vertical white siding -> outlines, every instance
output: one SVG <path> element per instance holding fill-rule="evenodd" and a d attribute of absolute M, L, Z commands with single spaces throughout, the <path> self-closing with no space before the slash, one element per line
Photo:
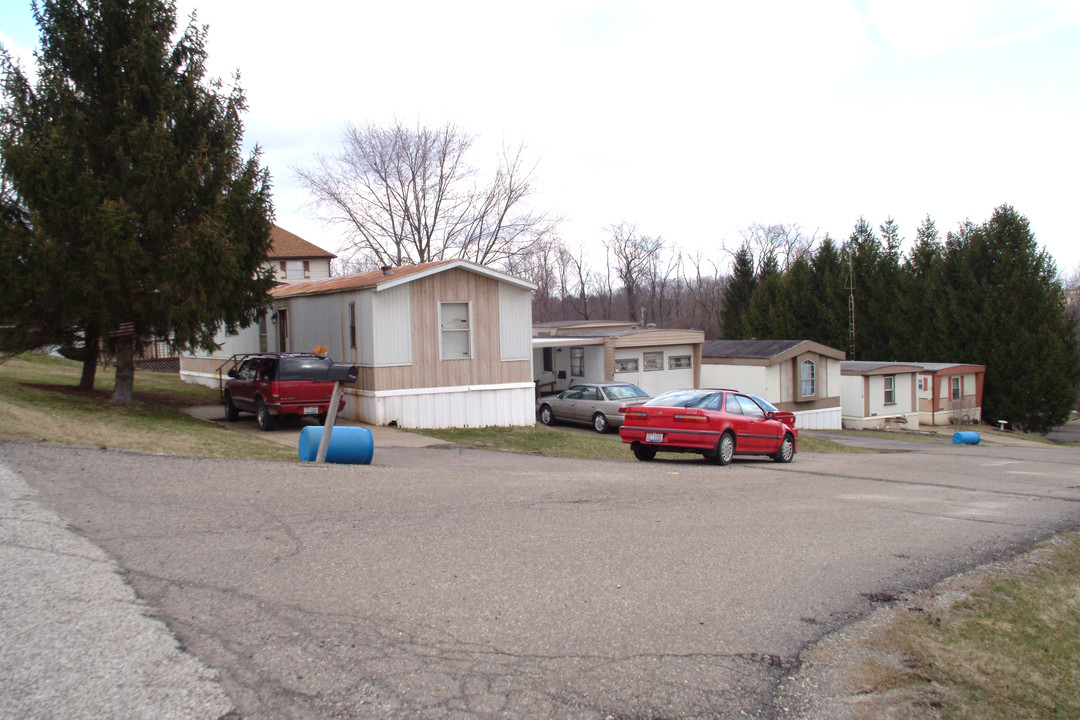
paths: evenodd
<path fill-rule="evenodd" d="M 796 427 L 800 429 L 820 430 L 841 429 L 842 424 L 840 407 L 803 411 L 795 411 Z"/>
<path fill-rule="evenodd" d="M 341 325 L 343 312 L 341 306 L 348 294 L 336 293 L 325 295 L 293 297 L 287 301 L 290 327 L 290 349 L 294 352 L 312 352 L 317 345 L 323 345 L 327 347 L 332 358 L 338 361 L 344 360 L 342 348 L 343 343 Z"/>
<path fill-rule="evenodd" d="M 534 392 L 532 383 L 507 385 L 454 387 L 450 388 L 426 388 L 419 391 L 359 393 L 352 391 L 345 412 L 356 419 L 372 424 L 385 425 L 392 422 L 403 428 L 482 427 L 493 426 L 532 426 L 535 422 Z"/>
<path fill-rule="evenodd" d="M 863 417 L 865 408 L 864 401 L 864 377 L 859 375 L 843 375 L 840 380 L 840 392 L 842 413 L 844 416 Z"/>
<path fill-rule="evenodd" d="M 399 365 L 407 365 L 412 363 L 412 333 L 410 284 L 405 284 L 386 290 L 372 293 L 372 334 L 374 339 L 373 356 L 373 366 Z"/>
<path fill-rule="evenodd" d="M 502 360 L 521 360 L 530 358 L 531 346 L 531 291 L 501 281 L 499 285 L 499 295 L 500 351 Z"/>

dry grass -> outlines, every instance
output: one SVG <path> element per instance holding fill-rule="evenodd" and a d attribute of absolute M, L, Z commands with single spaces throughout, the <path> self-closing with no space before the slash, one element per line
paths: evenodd
<path fill-rule="evenodd" d="M 192 456 L 267 459 L 295 459 L 295 453 L 284 447 L 256 438 L 223 431 L 215 425 L 191 418 L 181 412 L 184 407 L 217 403 L 218 395 L 214 389 L 182 382 L 174 375 L 137 371 L 135 383 L 135 404 L 131 407 L 117 407 L 109 403 L 113 382 L 113 371 L 99 368 L 93 393 L 77 390 L 81 366 L 69 360 L 38 354 L 25 354 L 0 363 L 0 440 L 50 442 Z"/>
<path fill-rule="evenodd" d="M 1080 718 L 1080 574 L 1080 535 L 1063 535 L 1029 554 L 962 575 L 906 599 L 899 606 L 883 609 L 868 621 L 829 638 L 807 653 L 808 665 L 817 667 L 817 681 L 842 689 L 810 716 L 872 719 L 1011 720 L 1015 718 Z"/>

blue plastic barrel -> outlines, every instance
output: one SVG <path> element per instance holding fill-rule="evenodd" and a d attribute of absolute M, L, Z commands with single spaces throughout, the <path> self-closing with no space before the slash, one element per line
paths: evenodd
<path fill-rule="evenodd" d="M 332 430 L 326 457 L 327 462 L 343 464 L 370 464 L 373 456 L 373 437 L 370 429 L 362 427 L 344 426 L 336 426 Z M 312 462 L 316 460 L 324 426 L 306 426 L 301 431 L 299 443 L 299 456 L 301 461 Z"/>
<path fill-rule="evenodd" d="M 978 432 L 970 431 L 958 431 L 953 434 L 952 438 L 953 444 L 979 444 L 980 440 L 980 436 Z"/>

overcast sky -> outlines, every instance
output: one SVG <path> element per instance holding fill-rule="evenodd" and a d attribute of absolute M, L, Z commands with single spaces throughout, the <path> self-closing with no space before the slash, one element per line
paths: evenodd
<path fill-rule="evenodd" d="M 340 248 L 343 233 L 318 221 L 290 168 L 339 149 L 342 123 L 455 123 L 493 145 L 525 143 L 538 164 L 536 206 L 564 216 L 561 235 L 571 247 L 600 245 L 610 225 L 627 221 L 686 249 L 720 257 L 719 246 L 737 247 L 741 230 L 754 223 L 796 223 L 806 232 L 846 239 L 861 215 L 876 227 L 892 216 L 909 244 L 927 213 L 943 234 L 967 218 L 982 223 L 1000 204 L 1009 203 L 1029 219 L 1037 239 L 1067 272 L 1080 267 L 1080 0 L 761 0 L 733 2 L 550 1 L 543 3 L 396 0 L 389 2 L 181 0 L 180 17 L 197 8 L 199 22 L 209 24 L 210 73 L 226 80 L 238 69 L 249 100 L 245 141 L 262 146 L 273 180 L 278 224 L 333 252 Z M 27 0 L 4 0 L 0 9 L 0 42 L 26 57 L 38 40 Z"/>

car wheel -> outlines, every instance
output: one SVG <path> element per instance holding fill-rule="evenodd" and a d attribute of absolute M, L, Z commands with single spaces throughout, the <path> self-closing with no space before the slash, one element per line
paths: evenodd
<path fill-rule="evenodd" d="M 225 421 L 234 422 L 239 419 L 239 411 L 234 404 L 229 393 L 225 393 Z"/>
<path fill-rule="evenodd" d="M 554 415 L 549 405 L 543 405 L 540 410 L 540 421 L 544 424 L 550 426 L 554 424 L 555 420 Z"/>
<path fill-rule="evenodd" d="M 265 404 L 261 398 L 257 398 L 256 403 L 256 414 L 257 424 L 260 430 L 265 431 L 272 430 L 274 422 L 273 418 Z"/>
<path fill-rule="evenodd" d="M 717 464 L 723 466 L 728 465 L 731 461 L 734 455 L 736 446 L 734 436 L 729 430 L 723 434 L 716 447 L 715 454 L 712 459 Z"/>
<path fill-rule="evenodd" d="M 593 416 L 593 426 L 597 433 L 606 433 L 610 429 L 610 425 L 605 415 L 598 412 Z"/>
<path fill-rule="evenodd" d="M 653 460 L 655 457 L 657 452 L 655 448 L 634 443 L 632 446 L 632 450 L 636 459 L 645 462 Z"/>
<path fill-rule="evenodd" d="M 790 434 L 786 434 L 778 451 L 771 457 L 775 462 L 782 463 L 791 463 L 794 453 L 794 442 L 793 438 Z"/>

